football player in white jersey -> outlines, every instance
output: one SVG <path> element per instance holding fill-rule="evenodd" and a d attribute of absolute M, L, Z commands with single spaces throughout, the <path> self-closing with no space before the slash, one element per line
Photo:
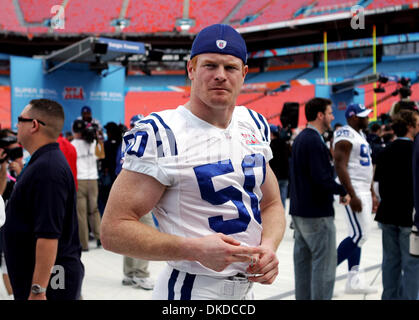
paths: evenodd
<path fill-rule="evenodd" d="M 252 299 L 252 283 L 272 284 L 278 273 L 278 261 L 276 251 L 284 233 L 285 227 L 284 211 L 277 181 L 268 163 L 271 158 L 269 125 L 263 116 L 249 109 L 235 104 L 248 69 L 246 44 L 240 34 L 228 25 L 215 24 L 204 29 L 195 38 L 187 68 L 191 84 L 190 101 L 176 109 L 153 113 L 146 117 L 124 136 L 125 154 L 123 169 L 114 184 L 103 216 L 101 233 L 103 248 L 122 254 L 142 259 L 167 261 L 167 266 L 159 276 L 153 292 L 153 299 Z M 137 220 L 152 209 L 158 221 L 159 231 L 143 224 Z"/>
<path fill-rule="evenodd" d="M 377 291 L 363 283 L 359 268 L 361 253 L 361 247 L 368 237 L 372 221 L 372 212 L 375 212 L 378 202 L 372 187 L 373 169 L 370 147 L 362 130 L 366 129 L 369 121 L 368 116 L 372 109 L 366 109 L 364 105 L 354 103 L 347 106 L 345 116 L 347 120 L 347 124 L 334 132 L 334 155 L 335 169 L 340 182 L 348 192 L 351 198 L 349 204 L 345 206 L 346 215 L 348 224 L 349 236 L 342 241 L 338 247 L 338 265 L 342 262 L 347 259 L 349 272 L 345 290 L 346 293 L 372 293 Z"/>

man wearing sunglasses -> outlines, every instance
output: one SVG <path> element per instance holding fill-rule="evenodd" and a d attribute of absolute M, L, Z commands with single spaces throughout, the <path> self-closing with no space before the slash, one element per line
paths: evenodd
<path fill-rule="evenodd" d="M 84 271 L 80 258 L 81 254 L 81 247 L 78 235 L 75 182 L 69 166 L 56 141 L 63 127 L 64 121 L 64 111 L 60 104 L 54 101 L 46 99 L 38 99 L 30 102 L 24 109 L 18 119 L 18 142 L 31 154 L 31 158 L 24 170 L 20 174 L 13 190 L 6 208 L 6 222 L 4 226 L 4 249 L 6 262 L 15 300 L 70 300 L 79 299 Z"/>

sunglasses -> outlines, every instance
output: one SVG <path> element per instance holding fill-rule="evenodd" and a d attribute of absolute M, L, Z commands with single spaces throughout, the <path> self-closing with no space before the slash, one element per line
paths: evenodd
<path fill-rule="evenodd" d="M 19 116 L 18 118 L 18 122 L 33 122 L 31 121 L 35 120 L 41 124 L 45 126 L 47 125 L 42 121 L 37 119 L 30 118 L 26 118 Z"/>

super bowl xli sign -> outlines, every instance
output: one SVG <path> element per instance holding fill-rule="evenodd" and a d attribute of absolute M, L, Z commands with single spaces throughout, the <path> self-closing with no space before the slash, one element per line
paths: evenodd
<path fill-rule="evenodd" d="M 75 99 L 80 100 L 84 100 L 84 91 L 82 87 L 64 87 L 64 90 L 63 95 L 65 100 L 70 100 Z"/>

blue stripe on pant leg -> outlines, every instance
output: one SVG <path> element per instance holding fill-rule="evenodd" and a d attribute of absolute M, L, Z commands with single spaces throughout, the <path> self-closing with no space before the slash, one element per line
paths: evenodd
<path fill-rule="evenodd" d="M 191 294 L 194 282 L 196 275 L 191 275 L 193 274 L 186 273 L 182 288 L 181 289 L 181 300 L 191 300 Z"/>
<path fill-rule="evenodd" d="M 362 234 L 362 230 L 359 223 L 357 218 L 356 216 L 356 212 L 354 212 L 351 210 L 350 210 L 352 213 L 353 218 L 355 223 L 356 224 L 359 231 L 359 235 L 357 241 L 356 239 L 355 243 L 357 246 L 359 242 L 363 236 Z"/>
<path fill-rule="evenodd" d="M 348 258 L 348 267 L 349 271 L 353 269 L 355 266 L 359 266 L 360 265 L 361 249 L 359 246 L 356 246 L 356 248 L 352 254 Z"/>
<path fill-rule="evenodd" d="M 352 240 L 356 245 L 359 240 L 355 240 L 357 236 L 357 229 L 355 225 L 355 223 L 358 227 L 359 233 L 360 233 L 359 225 L 355 222 L 353 222 L 352 219 L 355 219 L 354 215 L 352 214 L 353 212 L 349 205 L 346 205 L 345 208 L 348 215 L 349 220 L 354 233 Z"/>
<path fill-rule="evenodd" d="M 168 300 L 174 300 L 174 288 L 177 278 L 179 274 L 179 271 L 175 269 L 173 269 L 173 270 L 170 277 L 168 284 Z"/>

